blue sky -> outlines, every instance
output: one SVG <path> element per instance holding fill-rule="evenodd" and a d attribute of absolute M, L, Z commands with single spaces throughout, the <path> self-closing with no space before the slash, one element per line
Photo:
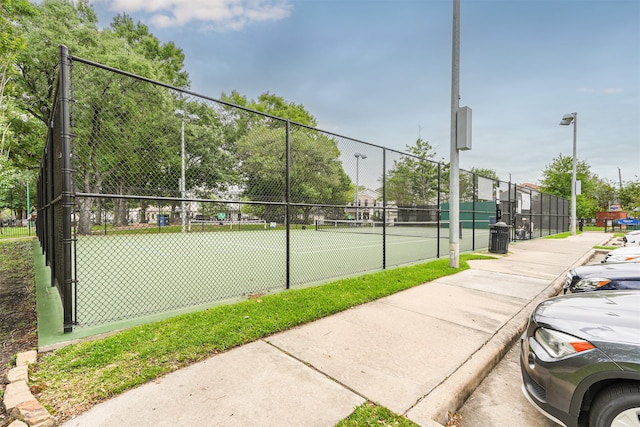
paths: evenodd
<path fill-rule="evenodd" d="M 93 0 L 101 26 L 107 26 L 115 14 L 125 12 L 146 25 L 161 42 L 173 41 L 186 55 L 185 63 L 193 91 L 216 98 L 235 89 L 252 100 L 268 91 L 304 107 L 316 118 L 320 129 L 402 151 L 420 136 L 432 144 L 439 159 L 449 160 L 451 99 L 452 0 Z M 640 0 L 461 0 L 460 105 L 473 109 L 473 150 L 460 152 L 460 167 L 468 170 L 473 167 L 494 169 L 502 180 L 538 183 L 544 170 L 558 155 L 572 156 L 573 127 L 558 125 L 564 114 L 578 112 L 577 159 L 588 163 L 594 173 L 617 184 L 620 170 L 623 181 L 640 180 Z"/>

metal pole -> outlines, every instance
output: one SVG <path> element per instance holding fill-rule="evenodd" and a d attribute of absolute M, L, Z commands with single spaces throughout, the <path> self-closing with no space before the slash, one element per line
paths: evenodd
<path fill-rule="evenodd" d="M 459 107 L 459 67 L 460 45 L 460 25 L 459 21 L 460 11 L 460 0 L 453 0 L 453 20 L 452 43 L 452 74 L 451 97 L 451 132 L 450 155 L 450 192 L 449 203 L 450 207 L 449 224 L 449 266 L 453 268 L 459 268 L 459 234 L 458 230 L 459 224 L 459 152 L 457 146 L 457 114 Z"/>
<path fill-rule="evenodd" d="M 28 225 L 28 234 L 31 235 L 31 228 L 30 211 L 31 207 L 30 206 L 30 189 L 29 178 L 28 178 L 26 183 L 27 197 L 27 213 L 26 213 Z"/>
<path fill-rule="evenodd" d="M 367 158 L 367 155 L 358 152 L 353 155 L 356 159 L 356 183 L 355 200 L 355 204 L 356 222 L 359 218 L 359 208 L 358 210 L 359 202 L 358 196 L 359 178 L 359 159 L 362 158 L 363 160 Z"/>
<path fill-rule="evenodd" d="M 571 196 L 571 223 L 570 227 L 572 236 L 576 236 L 576 176 L 577 172 L 576 159 L 576 151 L 577 129 L 577 112 L 573 112 L 573 146 L 572 169 Z"/>
<path fill-rule="evenodd" d="M 387 211 L 386 184 L 386 149 L 382 150 L 383 157 L 382 164 L 383 164 L 382 171 L 382 179 L 383 205 L 383 213 L 382 217 L 383 231 L 383 247 L 382 258 L 383 256 L 382 268 L 386 270 L 386 248 L 387 244 L 386 235 Z"/>
<path fill-rule="evenodd" d="M 291 123 L 289 119 L 286 123 L 285 150 L 286 148 L 286 195 L 285 216 L 286 238 L 286 289 L 290 289 L 291 279 L 291 238 L 290 234 L 291 208 Z"/>
<path fill-rule="evenodd" d="M 73 301 L 73 291 L 72 286 L 74 281 L 72 275 L 71 256 L 72 252 L 71 217 L 74 200 L 72 191 L 70 157 L 71 153 L 70 148 L 71 131 L 70 116 L 69 77 L 69 58 L 67 46 L 61 45 L 59 49 L 60 72 L 59 77 L 60 88 L 59 93 L 59 112 L 56 118 L 60 120 L 61 157 L 62 191 L 61 197 L 62 211 L 62 237 L 62 245 L 63 253 L 57 255 L 62 257 L 63 271 L 56 274 L 62 273 L 63 283 L 63 330 L 65 334 L 71 332 L 74 324 Z"/>
<path fill-rule="evenodd" d="M 355 210 L 356 216 L 355 220 L 357 221 L 359 218 L 358 208 L 359 208 L 358 192 L 359 180 L 359 159 L 360 155 L 356 154 L 356 181 L 355 202 Z"/>
<path fill-rule="evenodd" d="M 181 121 L 181 178 L 180 183 L 181 199 L 181 232 L 185 234 L 185 225 L 186 221 L 185 214 L 185 159 L 185 148 L 184 125 L 185 117 L 183 113 Z"/>

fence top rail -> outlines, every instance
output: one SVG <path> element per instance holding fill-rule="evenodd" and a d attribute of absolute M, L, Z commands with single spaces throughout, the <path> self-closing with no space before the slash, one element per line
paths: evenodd
<path fill-rule="evenodd" d="M 70 60 L 82 63 L 109 71 L 114 73 L 119 74 L 182 93 L 234 108 L 265 117 L 284 122 L 288 122 L 294 125 L 330 135 L 335 137 L 347 139 L 351 141 L 360 143 L 384 150 L 393 151 L 402 154 L 407 155 L 407 153 L 388 148 L 364 141 L 355 139 L 347 136 L 313 127 L 287 119 L 262 112 L 228 102 L 195 92 L 185 88 L 178 87 L 164 83 L 142 76 L 115 68 L 73 55 L 69 55 Z"/>
<path fill-rule="evenodd" d="M 323 133 L 338 138 L 346 139 L 350 141 L 367 145 L 371 147 L 390 152 L 423 160 L 426 160 L 439 165 L 444 163 L 429 159 L 423 159 L 418 156 L 405 152 L 357 139 L 333 132 L 313 127 L 287 119 L 282 118 L 225 101 L 201 94 L 187 89 L 174 86 L 132 73 L 102 64 L 80 57 L 69 55 L 69 60 L 78 62 L 118 74 L 143 81 L 188 95 L 189 95 L 237 109 L 272 119 L 284 122 L 288 122 L 296 126 Z M 464 172 L 473 173 L 470 170 Z"/>

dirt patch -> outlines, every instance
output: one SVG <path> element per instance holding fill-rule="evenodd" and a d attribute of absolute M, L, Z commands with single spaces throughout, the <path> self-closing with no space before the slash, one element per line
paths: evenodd
<path fill-rule="evenodd" d="M 37 318 L 35 290 L 35 281 L 32 248 L 32 239 L 0 242 L 0 391 L 2 396 L 6 386 L 6 375 L 8 370 L 15 365 L 15 355 L 20 352 L 37 349 Z M 11 420 L 5 411 L 4 406 L 0 404 L 0 427 L 7 427 Z"/>

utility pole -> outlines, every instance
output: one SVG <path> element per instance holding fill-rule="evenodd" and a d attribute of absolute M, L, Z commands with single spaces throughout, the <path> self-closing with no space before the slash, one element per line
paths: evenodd
<path fill-rule="evenodd" d="M 454 268 L 459 268 L 459 152 L 457 144 L 457 114 L 459 107 L 459 80 L 460 46 L 460 0 L 453 0 L 453 20 L 452 43 L 452 73 L 451 96 L 451 131 L 450 154 L 450 189 L 449 206 L 450 210 L 449 215 L 449 267 Z"/>

